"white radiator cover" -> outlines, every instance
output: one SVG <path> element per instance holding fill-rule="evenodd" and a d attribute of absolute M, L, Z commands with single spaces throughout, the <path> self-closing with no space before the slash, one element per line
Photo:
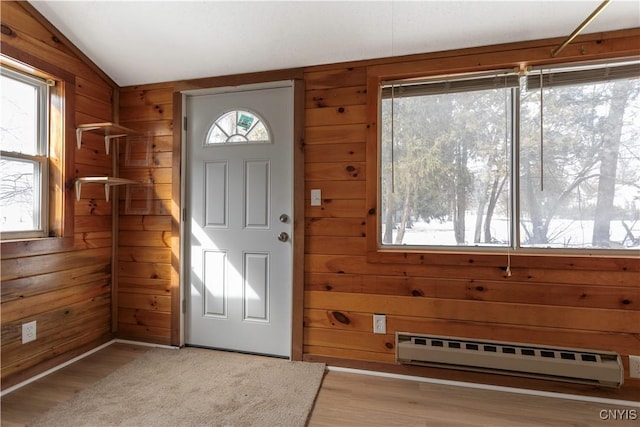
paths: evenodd
<path fill-rule="evenodd" d="M 554 347 L 522 343 L 503 342 L 456 337 L 396 332 L 396 363 L 477 371 L 481 372 L 519 376 L 620 388 L 624 380 L 624 371 L 620 357 L 617 353 L 583 349 Z"/>

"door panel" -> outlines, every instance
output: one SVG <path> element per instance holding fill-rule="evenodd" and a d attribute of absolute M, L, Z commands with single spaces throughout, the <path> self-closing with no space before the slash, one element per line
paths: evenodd
<path fill-rule="evenodd" d="M 227 162 L 209 162 L 205 164 L 205 178 L 204 182 L 206 198 L 205 216 L 206 220 L 205 225 L 208 227 L 227 227 L 228 197 Z"/>
<path fill-rule="evenodd" d="M 227 282 L 226 277 L 227 253 L 222 251 L 205 250 L 203 264 L 207 266 L 204 270 L 204 284 L 205 292 L 204 309 L 203 314 L 206 316 L 226 317 L 227 311 L 227 296 L 225 283 Z"/>
<path fill-rule="evenodd" d="M 288 218 L 292 218 L 293 90 L 291 83 L 287 82 L 280 87 L 186 96 L 186 109 L 189 126 L 187 133 L 187 160 L 186 164 L 188 220 L 188 266 L 186 344 L 290 357 L 291 348 L 292 274 L 292 223 Z M 249 133 L 253 123 L 264 124 L 271 137 L 270 142 L 239 142 L 245 129 Z M 216 134 L 216 143 L 205 144 L 208 134 Z M 226 117 L 218 128 L 214 123 L 218 117 Z M 230 143 L 218 143 L 228 134 Z M 243 114 L 225 115 L 238 109 Z"/>
<path fill-rule="evenodd" d="M 269 191 L 270 187 L 269 176 L 269 161 L 257 160 L 259 161 L 247 161 L 245 167 L 245 204 L 244 209 L 246 217 L 245 224 L 246 228 L 269 228 L 269 216 L 268 218 L 270 196 Z"/>
<path fill-rule="evenodd" d="M 247 320 L 269 322 L 269 270 L 269 255 L 265 253 L 245 253 L 243 265 L 244 267 L 243 281 L 244 287 L 243 297 L 244 307 L 244 314 L 243 318 Z"/>

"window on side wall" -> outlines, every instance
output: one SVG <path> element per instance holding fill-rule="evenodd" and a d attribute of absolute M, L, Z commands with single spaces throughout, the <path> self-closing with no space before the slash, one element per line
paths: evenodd
<path fill-rule="evenodd" d="M 378 198 L 381 207 L 378 219 L 379 246 L 386 249 L 496 249 L 621 250 L 640 249 L 640 63 L 615 64 L 533 70 L 523 76 L 506 71 L 414 81 L 384 82 L 381 89 Z"/>
<path fill-rule="evenodd" d="M 48 197 L 49 107 L 49 84 L 46 80 L 3 67 L 1 67 L 1 82 L 0 147 L 1 152 L 0 165 L 0 199 L 2 203 L 2 212 L 0 216 L 0 228 L 3 239 L 9 239 L 47 236 L 49 231 L 48 210 Z"/>

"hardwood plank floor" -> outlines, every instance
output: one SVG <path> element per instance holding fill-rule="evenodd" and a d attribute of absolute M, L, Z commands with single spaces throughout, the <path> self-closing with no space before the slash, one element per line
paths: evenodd
<path fill-rule="evenodd" d="M 74 363 L 2 397 L 0 404 L 1 414 L 0 418 L 2 427 L 14 427 L 23 426 L 59 403 L 68 400 L 76 394 L 122 366 L 134 360 L 149 349 L 149 347 L 119 343 L 115 343 Z"/>
<path fill-rule="evenodd" d="M 636 412 L 640 418 L 640 409 L 632 407 L 622 407 L 554 398 L 442 385 L 330 371 L 325 377 L 309 423 L 309 427 L 338 426 L 405 426 L 472 427 L 483 426 L 500 427 L 577 426 L 629 425 L 638 426 L 638 420 L 604 421 L 600 418 L 600 410 L 613 410 L 636 409 L 628 415 L 629 419 Z"/>
<path fill-rule="evenodd" d="M 308 424 L 309 427 L 338 426 L 429 426 L 446 427 L 453 426 L 468 427 L 489 426 L 493 427 L 544 426 L 637 426 L 640 418 L 640 408 L 577 401 L 441 385 L 333 371 L 329 371 L 325 377 Z M 123 343 L 116 343 L 52 374 L 2 397 L 1 404 L 1 426 L 6 427 L 24 426 L 36 417 L 144 353 L 149 348 Z M 603 420 L 600 415 L 602 410 L 606 416 L 618 410 L 618 419 Z"/>

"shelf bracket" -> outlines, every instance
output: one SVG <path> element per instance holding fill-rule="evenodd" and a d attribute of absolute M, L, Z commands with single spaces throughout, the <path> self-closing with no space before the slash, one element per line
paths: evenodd
<path fill-rule="evenodd" d="M 90 127 L 88 128 L 78 128 L 76 129 L 77 147 L 79 149 L 81 148 L 82 138 L 83 132 L 88 131 L 99 129 L 99 127 Z"/>
<path fill-rule="evenodd" d="M 81 181 L 77 180 L 75 181 L 76 199 L 78 201 L 82 200 L 81 199 L 81 189 L 82 185 Z"/>
<path fill-rule="evenodd" d="M 110 189 L 110 185 L 107 183 L 104 184 L 105 192 L 105 198 L 106 202 L 109 202 Z"/>
<path fill-rule="evenodd" d="M 82 181 L 77 180 L 75 183 L 76 191 L 76 196 L 77 202 L 81 200 Z M 105 196 L 106 202 L 109 202 L 110 191 L 110 187 L 109 183 L 104 183 L 105 192 Z"/>
<path fill-rule="evenodd" d="M 111 138 L 112 139 L 123 137 L 128 135 L 126 134 L 119 134 L 117 135 L 105 135 L 104 139 L 105 141 L 105 150 L 107 155 L 109 155 L 109 150 Z"/>

